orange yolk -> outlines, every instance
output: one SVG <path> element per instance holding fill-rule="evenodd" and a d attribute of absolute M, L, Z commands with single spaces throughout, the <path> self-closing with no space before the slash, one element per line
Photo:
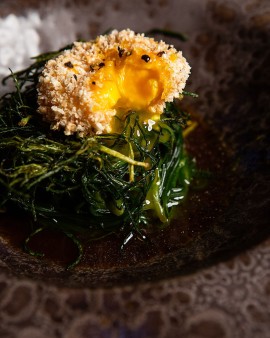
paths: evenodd
<path fill-rule="evenodd" d="M 100 68 L 91 76 L 89 85 L 95 102 L 91 108 L 92 112 L 112 109 L 116 109 L 117 113 L 116 115 L 121 118 L 125 113 L 131 110 L 143 113 L 142 120 L 150 119 L 152 115 L 157 114 L 151 110 L 151 107 L 157 103 L 162 97 L 166 81 L 166 75 L 169 73 L 164 62 L 161 57 L 154 54 L 144 55 L 143 52 L 134 50 L 131 55 L 127 55 L 120 57 L 115 50 L 107 54 L 104 62 L 98 65 Z M 160 114 L 163 112 L 157 112 Z"/>

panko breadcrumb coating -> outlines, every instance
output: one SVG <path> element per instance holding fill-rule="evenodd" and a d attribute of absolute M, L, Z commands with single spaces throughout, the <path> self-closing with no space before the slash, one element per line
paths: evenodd
<path fill-rule="evenodd" d="M 136 34 L 128 29 L 120 31 L 114 30 L 109 34 L 97 37 L 95 41 L 85 42 L 75 42 L 73 48 L 65 51 L 55 59 L 49 60 L 46 65 L 39 80 L 38 95 L 39 112 L 44 115 L 44 119 L 50 122 L 52 129 L 63 129 L 66 135 L 77 133 L 81 136 L 116 132 L 116 119 L 123 120 L 130 111 L 137 111 L 142 121 L 157 120 L 164 110 L 165 102 L 170 102 L 182 92 L 190 72 L 190 67 L 180 51 L 162 41 L 158 42 L 141 34 Z"/>

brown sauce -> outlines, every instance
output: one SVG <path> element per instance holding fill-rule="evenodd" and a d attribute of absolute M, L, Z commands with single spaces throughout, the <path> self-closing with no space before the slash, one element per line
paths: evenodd
<path fill-rule="evenodd" d="M 173 219 L 170 225 L 146 235 L 148 239 L 144 241 L 137 238 L 131 239 L 125 247 L 121 249 L 124 238 L 122 234 L 115 234 L 99 240 L 90 242 L 86 238 L 82 238 L 84 253 L 82 260 L 76 269 L 106 269 L 123 268 L 138 265 L 146 265 L 163 257 L 190 246 L 196 241 L 200 243 L 201 236 L 208 231 L 223 232 L 219 225 L 219 220 L 224 213 L 228 205 L 232 188 L 229 175 L 226 174 L 230 169 L 230 162 L 227 150 L 219 140 L 217 135 L 201 122 L 199 126 L 186 138 L 186 146 L 189 153 L 196 158 L 198 167 L 211 173 L 211 177 L 203 189 L 196 190 L 190 190 L 187 200 L 177 211 L 177 217 Z M 49 265 L 53 263 L 62 266 L 69 264 L 77 256 L 77 248 L 66 236 L 59 232 L 46 230 L 36 235 L 29 243 L 32 250 L 44 253 L 43 259 Z M 31 220 L 11 213 L 0 214 L 0 236 L 15 250 L 23 252 L 23 246 L 25 239 L 31 232 Z M 198 249 L 197 255 L 202 254 Z"/>

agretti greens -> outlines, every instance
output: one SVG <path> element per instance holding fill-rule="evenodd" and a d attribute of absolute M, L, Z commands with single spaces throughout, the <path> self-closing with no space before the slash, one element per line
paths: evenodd
<path fill-rule="evenodd" d="M 121 134 L 107 134 L 81 138 L 74 136 L 66 136 L 61 132 L 52 131 L 37 112 L 36 87 L 39 76 L 46 61 L 58 55 L 62 50 L 53 53 L 43 54 L 35 58 L 34 63 L 27 69 L 11 75 L 17 90 L 2 97 L 0 104 L 0 202 L 2 207 L 14 204 L 31 214 L 36 224 L 31 237 L 46 227 L 56 227 L 73 239 L 82 254 L 81 245 L 76 236 L 83 231 L 92 240 L 114 232 L 123 231 L 129 239 L 131 234 L 143 237 L 141 229 L 146 229 L 150 223 L 167 225 L 172 216 L 174 207 L 184 201 L 195 170 L 194 165 L 184 149 L 183 138 L 187 131 L 188 115 L 180 110 L 178 102 L 168 103 L 160 120 L 152 126 L 140 123 L 137 112 L 131 111 L 125 120 Z M 187 96 L 193 93 L 183 92 Z M 79 257 L 73 265 L 79 262 Z"/>

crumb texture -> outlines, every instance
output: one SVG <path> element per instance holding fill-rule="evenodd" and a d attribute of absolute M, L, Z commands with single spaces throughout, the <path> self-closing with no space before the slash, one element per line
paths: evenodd
<path fill-rule="evenodd" d="M 113 30 L 109 35 L 101 35 L 95 40 L 88 42 L 75 42 L 73 48 L 64 52 L 55 59 L 48 61 L 40 78 L 38 93 L 39 112 L 44 115 L 44 119 L 50 122 L 52 129 L 63 129 L 66 135 L 77 133 L 81 136 L 106 133 L 116 131 L 114 115 L 123 120 L 129 111 L 139 111 L 143 122 L 153 119 L 158 119 L 164 108 L 166 102 L 170 102 L 182 92 L 190 71 L 190 67 L 180 51 L 162 41 L 158 42 L 153 39 L 127 29 L 121 31 Z"/>

